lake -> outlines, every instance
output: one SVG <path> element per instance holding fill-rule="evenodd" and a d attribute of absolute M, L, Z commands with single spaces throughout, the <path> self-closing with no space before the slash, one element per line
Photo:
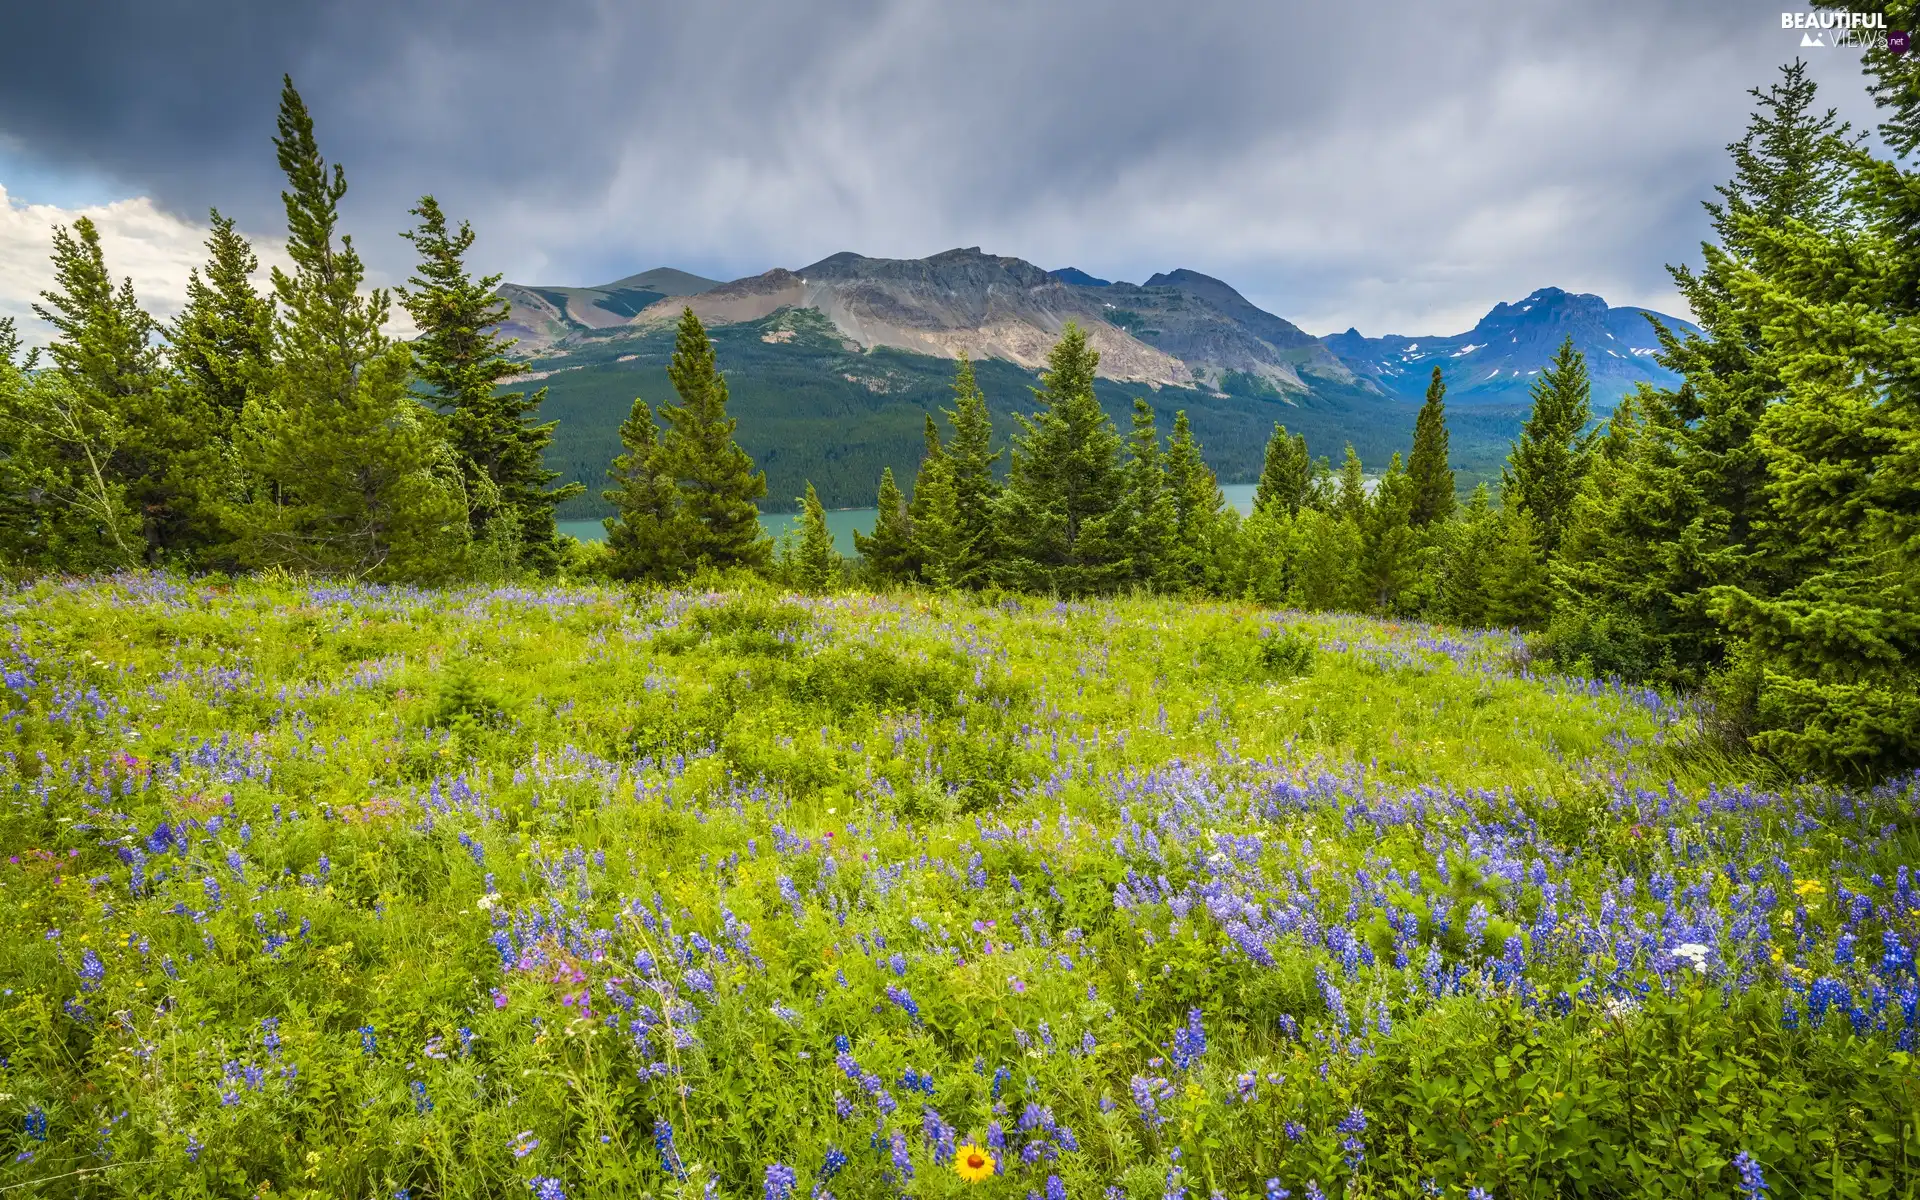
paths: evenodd
<path fill-rule="evenodd" d="M 841 554 L 851 556 L 856 553 L 853 537 L 854 532 L 869 533 L 878 514 L 877 508 L 830 510 L 826 513 L 827 525 Z M 599 520 L 564 520 L 556 523 L 560 532 L 583 541 L 604 541 L 606 534 Z M 1256 484 L 1222 485 L 1222 491 L 1227 504 L 1245 516 L 1251 512 Z M 791 529 L 798 537 L 799 513 L 762 513 L 760 520 L 770 537 L 776 538 Z"/>

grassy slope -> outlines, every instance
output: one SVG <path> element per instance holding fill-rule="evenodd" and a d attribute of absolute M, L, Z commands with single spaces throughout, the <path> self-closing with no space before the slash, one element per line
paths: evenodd
<path fill-rule="evenodd" d="M 951 406 L 952 361 L 891 350 L 847 351 L 822 321 L 781 313 L 762 321 L 718 327 L 711 332 L 730 386 L 731 412 L 739 420 L 738 439 L 769 476 L 768 510 L 787 510 L 810 478 L 829 507 L 871 507 L 882 468 L 890 465 L 906 489 L 922 454 L 924 413 Z M 1099 398 L 1124 430 L 1134 395 L 1144 395 L 1157 408 L 1164 433 L 1177 409 L 1187 409 L 1210 463 L 1225 483 L 1257 479 L 1267 438 L 1276 420 L 1307 436 L 1311 450 L 1337 460 L 1349 439 L 1369 465 L 1382 469 L 1393 452 L 1409 448 L 1416 405 L 1345 391 L 1331 384 L 1295 405 L 1242 388 L 1224 398 L 1195 390 L 1153 390 L 1102 380 Z M 663 329 L 648 335 L 594 338 L 565 359 L 542 360 L 541 367 L 573 366 L 533 385 L 550 389 L 543 416 L 561 421 L 548 460 L 550 467 L 589 484 L 592 492 L 564 506 L 563 519 L 608 515 L 598 496 L 607 463 L 618 450 L 617 429 L 636 395 L 655 406 L 674 397 L 665 370 L 672 348 L 672 330 Z M 1035 375 L 1003 360 L 979 363 L 976 370 L 1002 440 L 1014 429 L 1013 412 L 1031 412 Z M 1464 475 L 1479 478 L 1496 471 L 1512 421 L 1474 417 L 1455 428 L 1455 455 Z M 774 325 L 796 327 L 793 341 L 770 345 L 761 337 Z"/>
<path fill-rule="evenodd" d="M 887 1196 L 895 1146 L 923 1195 L 960 1195 L 944 1139 L 1011 1129 L 1029 1101 L 1048 1110 L 987 1194 L 1019 1197 L 1057 1172 L 1071 1196 L 1161 1194 L 1177 1146 L 1185 1187 L 1255 1198 L 1268 1178 L 1352 1196 L 1445 1194 L 1558 1195 L 1577 1177 L 1603 1194 L 1730 1195 L 1734 1150 L 1755 1152 L 1786 1195 L 1907 1179 L 1919 1152 L 1913 1074 L 1893 1045 L 1911 969 L 1886 968 L 1888 1030 L 1781 1026 L 1781 980 L 1831 973 L 1865 1004 L 1882 926 L 1913 943 L 1891 864 L 1914 859 L 1913 792 L 1874 800 L 1754 789 L 1731 764 L 1687 753 L 1692 716 L 1651 696 L 1515 674 L 1508 636 L 1147 600 L 1081 605 L 946 598 L 511 590 L 422 593 L 287 583 L 220 586 L 131 577 L 41 586 L 5 597 L 9 753 L 0 766 L 0 836 L 18 860 L 0 870 L 3 1087 L 13 1116 L 46 1114 L 48 1140 L 16 1132 L 0 1187 L 92 1167 L 92 1194 L 299 1195 L 521 1196 L 546 1177 L 577 1199 L 670 1189 L 654 1133 L 668 1121 L 678 1163 L 720 1176 L 725 1196 L 759 1195 L 769 1162 L 796 1167 L 804 1194 L 832 1145 L 852 1159 L 830 1185 L 840 1197 Z M 1189 1010 L 1201 1010 L 1208 1046 L 1185 1070 L 1166 1057 Z M 1261 649 L 1286 628 L 1319 648 L 1307 675 Z M 1860 964 L 1833 967 L 1843 888 L 1851 888 Z M 1663 949 L 1697 939 L 1714 947 L 1705 984 Z M 1338 1122 L 1365 1114 L 1358 1167 Z M 934 1080 L 923 1097 L 901 1082 L 909 1066 Z"/>

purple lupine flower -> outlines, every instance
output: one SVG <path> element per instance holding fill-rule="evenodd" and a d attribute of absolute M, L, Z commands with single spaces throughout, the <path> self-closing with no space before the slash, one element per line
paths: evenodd
<path fill-rule="evenodd" d="M 1757 1200 L 1770 1190 L 1764 1179 L 1760 1164 L 1747 1151 L 1741 1151 L 1734 1159 L 1732 1164 L 1740 1177 L 1739 1189 L 1746 1200 Z"/>
<path fill-rule="evenodd" d="M 1202 1022 L 1202 1011 L 1196 1006 L 1190 1010 L 1186 1026 L 1175 1031 L 1171 1051 L 1174 1064 L 1177 1069 L 1186 1070 L 1206 1049 L 1206 1038 Z"/>
<path fill-rule="evenodd" d="M 674 1144 L 674 1132 L 670 1123 L 663 1118 L 656 1118 L 654 1129 L 654 1141 L 662 1160 L 663 1168 L 677 1179 L 684 1180 L 688 1177 Z"/>
<path fill-rule="evenodd" d="M 791 1194 L 797 1179 L 796 1173 L 792 1168 L 776 1161 L 765 1168 L 764 1196 L 766 1200 L 788 1200 Z"/>
<path fill-rule="evenodd" d="M 557 1178 L 548 1176 L 535 1176 L 527 1182 L 537 1200 L 568 1200 L 561 1184 Z"/>
<path fill-rule="evenodd" d="M 82 990 L 87 991 L 96 990 L 104 978 L 105 972 L 104 964 L 95 951 L 90 947 L 83 950 L 78 972 L 82 980 Z"/>
<path fill-rule="evenodd" d="M 1279 1178 L 1270 1178 L 1266 1181 L 1265 1188 L 1266 1200 L 1287 1200 L 1291 1195 L 1291 1190 L 1281 1186 Z"/>

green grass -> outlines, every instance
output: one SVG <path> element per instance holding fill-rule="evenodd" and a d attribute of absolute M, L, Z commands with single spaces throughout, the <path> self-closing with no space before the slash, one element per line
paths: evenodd
<path fill-rule="evenodd" d="M 492 1197 L 765 1196 L 771 1165 L 796 1171 L 794 1194 L 1024 1197 L 1056 1176 L 1068 1197 L 1192 1195 L 1392 1196 L 1735 1195 L 1735 1154 L 1752 1154 L 1779 1196 L 1909 1195 L 1920 1139 L 1913 1068 L 1915 784 L 1856 794 L 1784 784 L 1700 743 L 1695 710 L 1652 693 L 1531 673 L 1513 636 L 1145 598 L 1086 604 L 1002 597 L 784 595 L 759 587 L 631 593 L 594 588 L 414 590 L 128 576 L 42 583 L 4 595 L 0 893 L 0 1106 L 9 1130 L 0 1183 L 27 1195 Z M 969 1185 L 951 1168 L 955 1141 L 987 1145 L 999 1130 L 1003 1176 Z M 1702 971 L 1672 950 L 1702 944 Z"/>

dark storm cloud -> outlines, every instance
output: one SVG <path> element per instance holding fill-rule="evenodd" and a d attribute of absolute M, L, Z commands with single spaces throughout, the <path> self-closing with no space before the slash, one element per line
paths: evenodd
<path fill-rule="evenodd" d="M 1356 321 L 1369 331 L 1448 332 L 1493 302 L 1548 284 L 1601 291 L 1615 301 L 1672 299 L 1660 264 L 1691 257 L 1702 227 L 1697 203 L 1727 171 L 1721 147 L 1739 133 L 1751 87 L 1800 50 L 1772 12 L 1749 3 L 1392 3 L 1367 6 L 1102 0 L 1006 3 L 840 0 L 824 3 L 352 3 L 319 6 L 256 2 L 48 5 L 18 16 L 0 54 L 0 132 L 33 156 L 112 177 L 189 217 L 216 203 L 262 234 L 277 229 L 277 182 L 268 141 L 281 71 L 291 71 L 316 114 L 323 150 L 350 173 L 349 222 L 376 267 L 405 274 L 404 209 L 425 190 L 477 225 L 487 265 L 536 282 L 588 282 L 662 263 L 729 277 L 841 251 L 913 256 L 965 244 L 1128 279 L 1183 265 L 1225 277 L 1259 302 L 1320 332 Z M 1861 114 L 1851 51 L 1807 50 L 1836 105 Z"/>

